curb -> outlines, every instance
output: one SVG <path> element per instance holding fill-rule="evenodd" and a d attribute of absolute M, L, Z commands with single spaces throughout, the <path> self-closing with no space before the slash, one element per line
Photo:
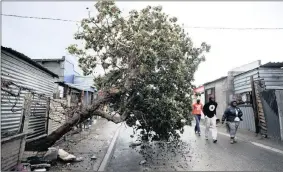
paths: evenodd
<path fill-rule="evenodd" d="M 107 166 L 114 152 L 114 150 L 116 143 L 118 137 L 121 129 L 122 127 L 122 123 L 117 129 L 112 139 L 110 144 L 104 157 L 98 169 L 98 171 L 105 171 L 105 169 Z"/>

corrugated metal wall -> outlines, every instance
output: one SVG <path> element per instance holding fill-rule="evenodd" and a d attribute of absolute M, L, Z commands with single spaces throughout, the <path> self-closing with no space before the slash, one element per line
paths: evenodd
<path fill-rule="evenodd" d="M 267 90 L 278 89 L 283 89 L 283 69 L 275 68 L 270 68 L 260 67 L 255 69 L 236 76 L 235 75 L 234 82 L 234 92 L 235 94 L 239 94 L 252 91 L 250 79 L 252 75 L 255 81 L 259 81 L 264 84 L 265 87 L 263 89 L 269 91 Z M 268 124 L 268 118 L 270 118 L 269 120 L 273 121 L 274 114 L 267 110 L 264 110 L 264 114 L 267 122 Z M 278 131 L 276 126 L 276 131 L 271 131 L 271 129 L 268 130 L 271 132 L 267 134 L 269 135 L 277 135 L 272 137 L 278 137 Z M 241 123 L 241 127 L 245 127 L 245 128 L 250 125 L 248 121 L 244 121 Z M 270 122 L 268 126 L 272 125 Z M 266 105 L 266 102 L 262 102 L 265 103 Z"/>
<path fill-rule="evenodd" d="M 235 94 L 238 94 L 246 92 L 252 91 L 251 86 L 250 80 L 250 76 L 253 76 L 254 80 L 262 79 L 264 82 L 266 87 L 264 88 L 267 89 L 283 89 L 283 69 L 270 68 L 266 68 L 260 67 L 245 73 L 235 76 L 234 81 L 234 88 Z"/>
<path fill-rule="evenodd" d="M 2 138 L 17 134 L 18 132 L 19 134 L 20 127 L 19 125 L 22 118 L 22 108 L 24 99 L 22 94 L 20 97 L 14 97 L 9 95 L 8 93 L 1 91 L 1 134 Z M 2 65 L 3 63 L 3 57 L 2 59 Z"/>
<path fill-rule="evenodd" d="M 49 106 L 49 104 L 47 104 L 47 100 L 45 99 L 41 99 L 37 97 L 34 97 L 32 101 L 31 108 L 31 115 L 29 119 L 29 124 L 28 128 L 30 132 L 31 131 L 33 132 L 27 135 L 27 141 L 30 141 L 35 139 L 39 137 L 43 137 L 43 136 L 47 135 L 47 128 L 48 130 L 47 121 L 48 120 L 47 117 L 48 117 L 47 110 L 47 106 Z"/>
<path fill-rule="evenodd" d="M 267 131 L 268 137 L 276 139 L 281 139 L 280 124 L 279 117 L 278 106 L 276 98 L 275 90 L 265 90 L 261 92 L 261 98 L 262 104 L 267 126 Z"/>
<path fill-rule="evenodd" d="M 1 66 L 2 78 L 13 82 L 21 86 L 27 87 L 32 89 L 39 93 L 44 94 L 50 97 L 52 96 L 54 91 L 56 78 L 54 78 L 50 75 L 25 61 L 18 58 L 6 52 L 2 51 L 1 56 Z M 22 110 L 23 104 L 24 94 L 21 94 L 20 97 L 14 98 L 7 95 L 7 93 L 2 92 L 1 99 L 1 134 L 3 137 L 4 133 L 15 132 L 19 131 Z M 29 127 L 34 127 L 38 126 L 40 131 L 43 127 L 42 121 L 38 121 L 32 118 L 31 117 L 31 122 L 32 126 Z M 38 109 L 37 114 L 44 114 Z M 35 125 L 36 122 L 39 125 Z"/>
<path fill-rule="evenodd" d="M 1 171 L 11 171 L 19 161 L 19 155 L 21 151 L 21 144 L 25 135 L 23 134 L 19 134 L 21 135 L 18 135 L 14 138 L 6 141 L 2 139 L 1 144 Z"/>
<path fill-rule="evenodd" d="M 244 121 L 240 122 L 239 128 L 246 129 L 250 131 L 256 132 L 255 131 L 255 122 L 254 113 L 253 109 L 251 105 L 241 105 L 238 107 L 242 110 L 243 114 L 243 120 Z"/>
<path fill-rule="evenodd" d="M 260 78 L 262 78 L 264 82 L 265 88 L 266 89 L 283 89 L 283 69 L 265 68 L 259 68 L 259 74 Z"/>
<path fill-rule="evenodd" d="M 259 74 L 258 69 L 253 69 L 255 70 L 252 70 L 248 72 L 246 72 L 242 74 L 238 75 L 234 77 L 234 93 L 237 94 L 243 93 L 246 92 L 252 91 L 250 79 L 250 78 L 252 75 L 255 80 L 259 78 Z"/>
<path fill-rule="evenodd" d="M 275 92 L 276 96 L 276 100 L 278 105 L 278 109 L 279 119 L 280 129 L 281 141 L 283 141 L 283 90 L 276 90 Z"/>

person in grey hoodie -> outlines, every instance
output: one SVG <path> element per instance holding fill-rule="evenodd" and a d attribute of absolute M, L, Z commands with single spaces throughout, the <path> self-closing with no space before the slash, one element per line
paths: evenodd
<path fill-rule="evenodd" d="M 226 119 L 226 125 L 228 133 L 229 131 L 230 137 L 230 142 L 231 144 L 236 143 L 235 136 L 237 132 L 238 127 L 240 123 L 241 120 L 242 122 L 242 116 L 243 114 L 240 108 L 237 107 L 237 103 L 236 101 L 232 101 L 230 105 L 225 111 L 222 118 L 222 123 L 223 125 Z"/>

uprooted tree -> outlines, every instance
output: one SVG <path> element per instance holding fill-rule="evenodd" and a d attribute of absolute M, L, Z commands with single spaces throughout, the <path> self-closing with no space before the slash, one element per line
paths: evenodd
<path fill-rule="evenodd" d="M 95 17 L 90 15 L 81 21 L 81 26 L 82 30 L 75 34 L 75 39 L 83 42 L 83 46 L 75 45 L 68 46 L 68 51 L 79 58 L 79 64 L 86 75 L 93 73 L 98 66 L 102 66 L 106 74 L 95 78 L 96 86 L 106 93 L 104 97 L 94 102 L 94 104 L 85 108 L 79 108 L 73 111 L 73 117 L 63 125 L 47 137 L 44 141 L 45 148 L 53 144 L 76 124 L 94 115 L 100 116 L 116 123 L 126 121 L 127 124 L 139 130 L 144 139 L 150 140 L 171 139 L 175 139 L 179 137 L 178 131 L 183 132 L 183 126 L 182 119 L 187 116 L 190 110 L 191 98 L 193 86 L 194 74 L 197 69 L 200 62 L 204 60 L 203 52 L 209 52 L 210 46 L 203 42 L 199 48 L 195 48 L 191 40 L 188 35 L 178 23 L 176 17 L 170 17 L 162 11 L 162 7 L 159 6 L 155 7 L 148 6 L 139 12 L 135 10 L 131 11 L 127 17 L 123 17 L 120 10 L 113 1 L 100 1 L 95 4 L 98 13 Z M 106 113 L 100 109 L 105 105 L 110 105 L 113 113 Z M 140 124 L 136 125 L 137 120 Z"/>

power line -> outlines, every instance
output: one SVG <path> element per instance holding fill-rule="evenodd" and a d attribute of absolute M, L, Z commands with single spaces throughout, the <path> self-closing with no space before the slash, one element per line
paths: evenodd
<path fill-rule="evenodd" d="M 38 17 L 28 16 L 15 15 L 9 14 L 2 14 L 0 15 L 9 17 L 24 18 L 33 19 L 48 20 L 54 20 L 59 21 L 70 22 L 74 22 L 78 23 L 79 21 L 70 20 L 55 18 Z"/>
<path fill-rule="evenodd" d="M 224 27 L 210 27 L 192 26 L 184 26 L 184 28 L 195 29 L 199 29 L 216 30 L 283 30 L 283 27 L 271 28 L 266 28 L 262 27 L 256 28 L 242 28 Z M 33 19 L 46 20 L 50 20 L 61 21 L 68 22 L 79 23 L 80 21 L 71 20 L 56 18 L 39 17 L 29 16 L 25 16 L 9 14 L 1 14 L 2 16 L 11 17 L 22 18 Z"/>
<path fill-rule="evenodd" d="M 186 28 L 199 29 L 203 29 L 218 30 L 283 30 L 283 28 L 280 27 L 276 28 L 262 28 L 264 27 L 258 28 L 240 28 L 224 27 L 206 27 L 190 26 L 183 26 Z"/>

